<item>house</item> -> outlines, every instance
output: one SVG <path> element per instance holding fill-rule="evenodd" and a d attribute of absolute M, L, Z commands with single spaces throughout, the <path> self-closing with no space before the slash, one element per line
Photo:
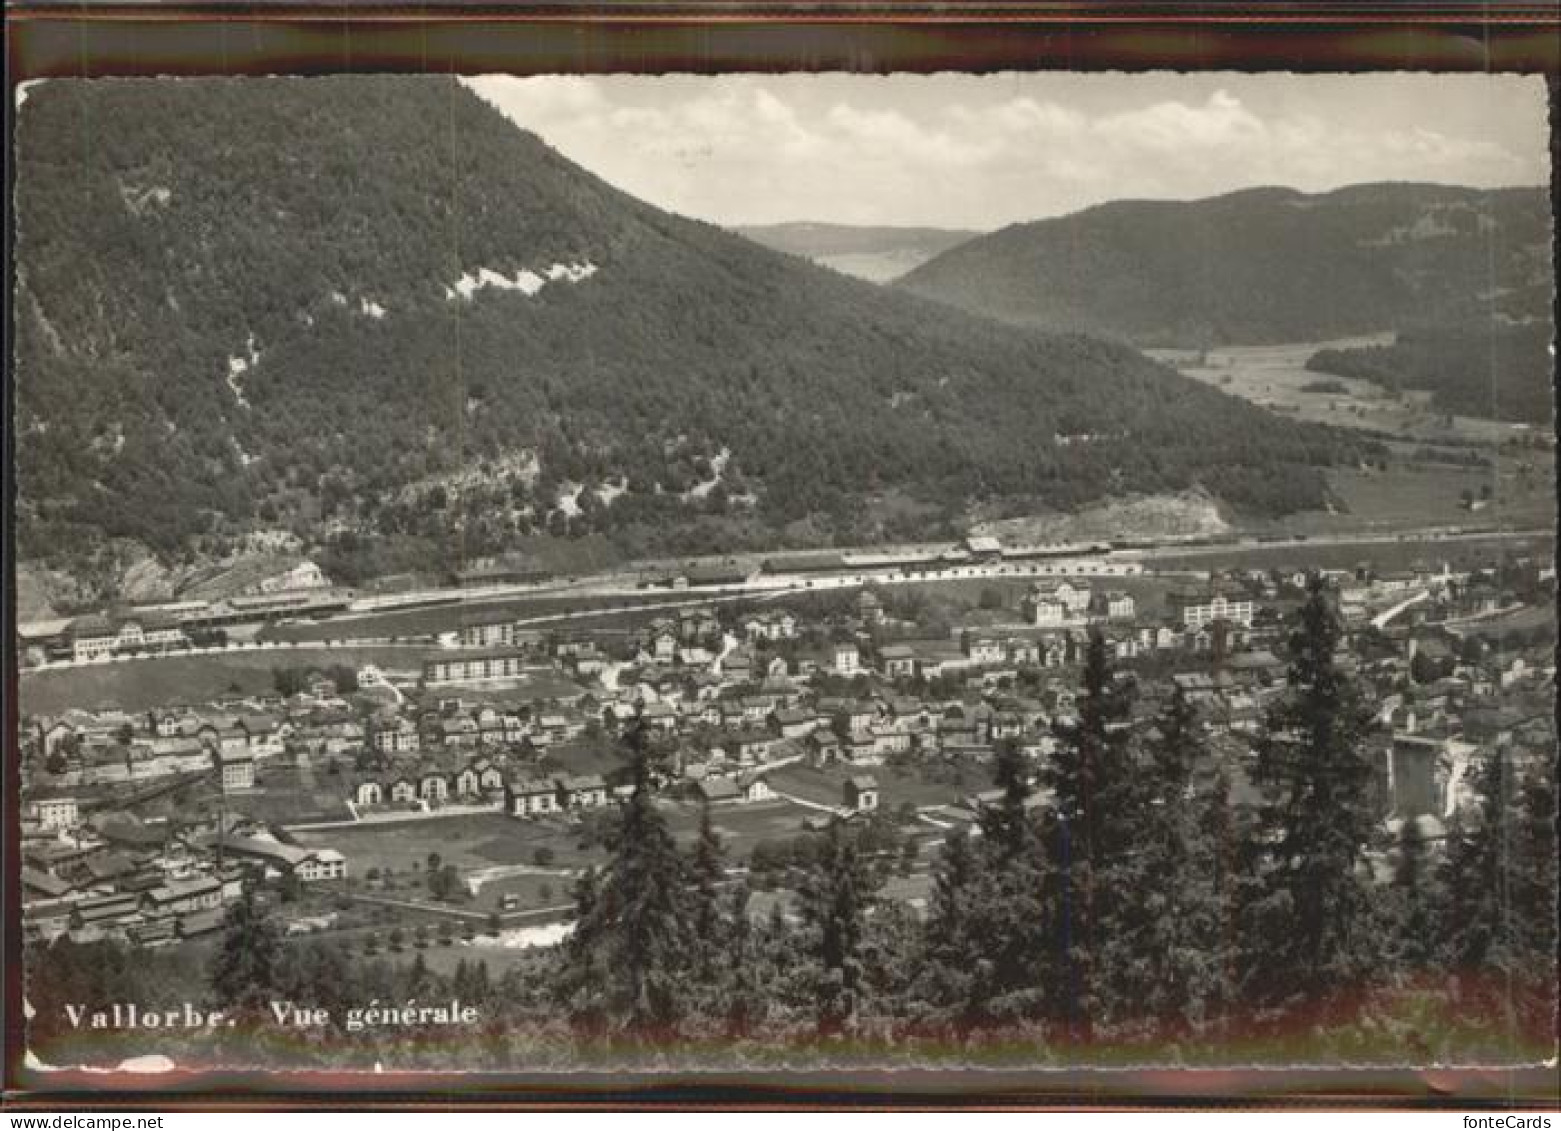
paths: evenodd
<path fill-rule="evenodd" d="M 221 785 L 224 792 L 253 789 L 255 782 L 255 758 L 246 752 L 245 753 L 221 757 Z"/>
<path fill-rule="evenodd" d="M 831 725 L 848 733 L 854 734 L 865 733 L 877 718 L 878 711 L 875 705 L 870 701 L 839 698 L 823 698 L 818 701 L 818 712 L 830 720 Z"/>
<path fill-rule="evenodd" d="M 294 867 L 294 873 L 302 882 L 311 883 L 345 879 L 347 875 L 347 862 L 341 853 L 333 849 L 325 848 L 310 853 Z"/>
<path fill-rule="evenodd" d="M 384 791 L 379 781 L 367 780 L 359 783 L 354 790 L 352 796 L 354 804 L 359 807 L 364 807 L 382 804 L 384 797 Z"/>
<path fill-rule="evenodd" d="M 309 883 L 345 878 L 347 870 L 345 859 L 333 849 L 308 849 L 260 836 L 238 836 L 230 834 L 220 838 L 219 842 L 224 851 L 236 857 L 255 861 L 282 874 L 291 874 L 301 881 Z"/>
<path fill-rule="evenodd" d="M 843 785 L 843 794 L 845 807 L 853 812 L 862 813 L 869 812 L 877 809 L 879 804 L 879 788 L 875 778 L 869 775 L 856 775 L 847 779 Z"/>
<path fill-rule="evenodd" d="M 399 777 L 393 781 L 390 787 L 390 798 L 393 803 L 411 803 L 417 800 L 418 786 L 416 782 L 406 777 Z"/>
<path fill-rule="evenodd" d="M 857 645 L 850 641 L 842 641 L 834 644 L 832 651 L 834 671 L 838 674 L 848 676 L 856 675 L 860 670 L 860 653 Z"/>
<path fill-rule="evenodd" d="M 694 785 L 695 793 L 707 804 L 735 803 L 743 799 L 743 795 L 737 783 L 727 776 L 705 777 Z"/>
<path fill-rule="evenodd" d="M 599 775 L 567 776 L 556 779 L 557 792 L 561 808 L 566 809 L 580 809 L 601 807 L 607 805 L 607 793 L 605 780 Z"/>
<path fill-rule="evenodd" d="M 417 727 L 410 719 L 397 717 L 380 717 L 369 724 L 369 736 L 372 747 L 377 751 L 388 756 L 416 752 L 421 748 L 420 734 Z"/>
<path fill-rule="evenodd" d="M 527 658 L 523 652 L 511 650 L 471 656 L 441 657 L 425 660 L 423 667 L 423 678 L 425 685 L 430 687 L 461 683 L 471 683 L 497 680 L 516 679 L 524 674 Z"/>
<path fill-rule="evenodd" d="M 804 741 L 808 765 L 817 767 L 839 760 L 842 754 L 842 742 L 829 728 L 821 727 L 809 734 Z"/>
<path fill-rule="evenodd" d="M 97 615 L 84 616 L 71 621 L 61 636 L 73 659 L 79 662 L 96 659 L 120 652 L 164 648 L 188 643 L 186 636 L 176 620 L 166 612 L 144 611 L 116 618 Z"/>
<path fill-rule="evenodd" d="M 419 776 L 417 784 L 418 797 L 427 802 L 437 802 L 442 803 L 447 800 L 449 793 L 449 781 L 442 773 L 427 771 Z"/>
<path fill-rule="evenodd" d="M 511 620 L 471 624 L 461 627 L 457 635 L 458 642 L 462 647 L 492 649 L 512 649 L 530 640 L 531 636 L 517 623 Z"/>
<path fill-rule="evenodd" d="M 656 733 L 672 733 L 676 731 L 678 722 L 677 712 L 670 704 L 663 702 L 651 702 L 641 707 L 640 716 L 649 731 Z"/>
<path fill-rule="evenodd" d="M 562 711 L 550 711 L 543 713 L 537 718 L 533 736 L 533 742 L 552 744 L 571 741 L 584 733 L 586 722 L 584 717 L 574 712 Z"/>
<path fill-rule="evenodd" d="M 1136 601 L 1130 593 L 1118 590 L 1112 590 L 1098 595 L 1094 602 L 1096 611 L 1110 620 L 1123 620 L 1132 619 L 1136 613 Z"/>
<path fill-rule="evenodd" d="M 883 602 L 877 594 L 869 589 L 864 589 L 859 595 L 856 602 L 858 616 L 865 623 L 869 625 L 876 625 L 882 623 L 884 616 Z"/>
<path fill-rule="evenodd" d="M 70 920 L 73 929 L 94 928 L 103 929 L 138 920 L 141 915 L 141 901 L 135 893 L 117 893 L 79 902 L 71 913 Z"/>
<path fill-rule="evenodd" d="M 476 719 L 464 714 L 441 720 L 435 732 L 440 742 L 446 749 L 459 750 L 475 750 L 480 743 L 481 737 L 481 727 Z"/>
<path fill-rule="evenodd" d="M 248 751 L 257 758 L 273 756 L 285 751 L 285 728 L 275 717 L 265 714 L 242 715 L 237 721 L 236 726 L 245 733 Z"/>
<path fill-rule="evenodd" d="M 1069 617 L 1086 612 L 1091 602 L 1092 591 L 1087 582 L 1076 583 L 1067 580 L 1038 582 L 1030 589 L 1029 598 L 1031 602 L 1052 602 L 1061 604 Z"/>
<path fill-rule="evenodd" d="M 36 796 L 29 804 L 29 814 L 46 830 L 67 830 L 75 827 L 80 821 L 78 802 L 74 796 L 63 794 L 51 794 Z"/>
<path fill-rule="evenodd" d="M 750 773 L 742 776 L 738 779 L 737 786 L 745 803 L 757 802 L 767 800 L 774 796 L 773 792 L 762 774 L 758 773 Z"/>
<path fill-rule="evenodd" d="M 770 724 L 781 737 L 788 738 L 804 737 L 818 727 L 821 722 L 819 715 L 814 711 L 803 708 L 776 710 L 770 716 Z"/>
<path fill-rule="evenodd" d="M 776 741 L 776 737 L 767 731 L 747 730 L 728 737 L 722 744 L 729 758 L 741 764 L 750 764 L 764 759 L 770 752 Z"/>
<path fill-rule="evenodd" d="M 481 792 L 481 783 L 480 774 L 476 766 L 472 764 L 461 769 L 455 776 L 455 792 L 457 797 L 465 799 L 479 796 Z"/>
<path fill-rule="evenodd" d="M 964 653 L 973 665 L 990 665 L 1003 663 L 1006 657 L 1004 647 L 999 640 L 989 637 L 978 637 L 966 632 L 963 639 Z"/>
<path fill-rule="evenodd" d="M 914 678 L 917 673 L 918 661 L 915 648 L 905 642 L 883 645 L 879 650 L 880 661 L 885 675 L 892 679 L 907 678 Z"/>
<path fill-rule="evenodd" d="M 1070 620 L 1070 612 L 1067 604 L 1051 595 L 1032 593 L 1025 598 L 1020 608 L 1029 624 L 1042 627 L 1062 625 Z"/>
<path fill-rule="evenodd" d="M 1197 630 L 1220 620 L 1250 628 L 1254 617 L 1254 606 L 1250 596 L 1234 589 L 1217 589 L 1211 593 L 1187 592 L 1172 593 L 1169 598 L 1172 611 L 1178 622 L 1191 630 Z"/>
<path fill-rule="evenodd" d="M 142 893 L 141 904 L 145 913 L 155 916 L 162 916 L 208 910 L 219 906 L 222 898 L 222 886 L 220 881 L 212 876 L 186 880 L 167 880 L 162 884 Z"/>
<path fill-rule="evenodd" d="M 539 778 L 524 778 L 508 782 L 505 787 L 505 809 L 511 816 L 524 817 L 555 813 L 560 811 L 560 801 L 557 786 L 553 781 Z"/>
<path fill-rule="evenodd" d="M 1007 658 L 1009 662 L 1019 667 L 1030 667 L 1039 666 L 1041 662 L 1041 648 L 1038 640 L 1023 638 L 1014 638 L 1007 642 Z"/>

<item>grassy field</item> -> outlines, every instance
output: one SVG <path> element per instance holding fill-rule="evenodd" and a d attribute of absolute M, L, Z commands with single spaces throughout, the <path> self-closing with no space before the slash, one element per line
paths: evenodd
<path fill-rule="evenodd" d="M 1393 531 L 1438 526 L 1486 525 L 1524 529 L 1555 523 L 1555 498 L 1549 473 L 1518 476 L 1498 462 L 1496 468 L 1473 468 L 1393 462 L 1386 471 L 1347 469 L 1330 470 L 1329 483 L 1348 508 L 1344 513 L 1292 516 L 1272 525 L 1277 529 L 1307 533 Z M 1469 511 L 1461 504 L 1465 491 L 1478 498 L 1485 489 L 1494 494 L 1489 504 L 1479 511 Z"/>
<path fill-rule="evenodd" d="M 272 668 L 374 664 L 390 672 L 419 670 L 423 658 L 437 651 L 432 646 L 338 647 L 221 652 L 207 655 L 160 657 L 42 671 L 23 671 L 20 679 L 19 704 L 24 713 L 51 714 L 71 708 L 140 711 L 171 703 L 198 703 L 229 694 L 247 695 L 274 694 Z"/>
<path fill-rule="evenodd" d="M 388 824 L 367 824 L 346 828 L 295 832 L 293 837 L 307 847 L 333 847 L 347 856 L 351 873 L 362 878 L 369 867 L 392 868 L 398 873 L 409 873 L 414 864 L 421 869 L 430 853 L 438 852 L 443 862 L 454 864 L 463 871 L 532 861 L 538 848 L 552 849 L 558 867 L 572 867 L 600 861 L 599 853 L 579 850 L 579 831 L 561 821 L 520 821 L 495 812 L 420 819 Z"/>
<path fill-rule="evenodd" d="M 1412 391 L 1395 398 L 1373 382 L 1312 372 L 1305 368 L 1306 361 L 1321 348 L 1376 344 L 1391 341 L 1391 335 L 1346 341 L 1229 348 L 1209 351 L 1204 360 L 1184 351 L 1150 351 L 1186 375 L 1265 408 L 1301 419 L 1355 429 L 1368 429 L 1421 440 L 1469 440 L 1498 443 L 1520 433 L 1506 422 L 1459 416 L 1449 419 L 1429 407 L 1430 394 Z M 1307 390 L 1323 380 L 1344 386 L 1344 393 Z"/>
<path fill-rule="evenodd" d="M 873 777 L 880 787 L 880 808 L 893 811 L 907 802 L 918 807 L 956 804 L 971 793 L 991 788 L 991 767 L 973 766 L 939 767 L 936 773 L 913 767 L 904 768 L 891 766 L 858 767 L 839 765 L 815 768 L 798 763 L 774 771 L 767 777 L 774 789 L 815 803 L 837 806 L 842 803 L 844 782 L 852 776 L 865 775 Z"/>
<path fill-rule="evenodd" d="M 818 812 L 782 799 L 746 804 L 725 804 L 711 808 L 712 824 L 725 845 L 730 860 L 745 858 L 755 844 L 762 840 L 790 839 L 804 832 L 804 821 L 821 816 Z M 689 844 L 697 837 L 700 818 L 700 807 L 692 803 L 668 804 L 662 807 L 674 836 L 680 843 Z"/>

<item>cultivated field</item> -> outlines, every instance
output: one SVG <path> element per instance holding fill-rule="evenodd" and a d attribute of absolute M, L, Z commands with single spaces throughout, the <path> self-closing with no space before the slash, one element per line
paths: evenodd
<path fill-rule="evenodd" d="M 1203 357 L 1187 351 L 1147 351 L 1186 375 L 1265 408 L 1301 419 L 1356 429 L 1366 429 L 1419 440 L 1461 440 L 1499 443 L 1523 432 L 1508 423 L 1460 416 L 1449 419 L 1429 407 L 1430 394 L 1411 391 L 1397 398 L 1373 382 L 1307 371 L 1304 363 L 1319 350 L 1392 343 L 1391 334 L 1347 340 L 1254 347 L 1232 347 L 1209 351 Z M 1307 387 L 1323 382 L 1338 382 L 1347 392 L 1308 391 Z"/>

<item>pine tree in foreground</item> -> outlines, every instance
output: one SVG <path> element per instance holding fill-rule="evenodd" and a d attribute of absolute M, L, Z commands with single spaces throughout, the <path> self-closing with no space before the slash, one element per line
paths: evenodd
<path fill-rule="evenodd" d="M 1128 756 L 1126 733 L 1117 725 L 1125 719 L 1127 702 L 1113 679 L 1106 643 L 1098 629 L 1093 629 L 1086 647 L 1077 721 L 1057 728 L 1058 743 L 1043 779 L 1053 792 L 1046 819 L 1044 843 L 1047 854 L 1048 906 L 1055 974 L 1048 978 L 1052 1015 L 1064 1028 L 1073 1044 L 1089 1045 L 1095 1038 L 1097 1024 L 1124 1007 L 1112 989 L 1110 971 L 1115 960 L 1105 953 L 1107 945 L 1117 945 L 1123 932 L 1132 930 L 1133 905 L 1141 893 L 1131 877 L 1142 802 L 1140 780 Z"/>
<path fill-rule="evenodd" d="M 821 840 L 817 862 L 799 889 L 801 916 L 808 931 L 807 950 L 816 967 L 815 1012 L 817 1032 L 822 1036 L 839 1036 L 850 1029 L 861 1008 L 864 982 L 861 954 L 865 918 L 877 885 L 874 872 L 862 858 L 854 837 L 839 819 L 832 821 Z"/>
<path fill-rule="evenodd" d="M 1314 577 L 1288 640 L 1288 687 L 1269 712 L 1259 748 L 1254 778 L 1265 793 L 1256 834 L 1257 892 L 1248 909 L 1244 987 L 1250 1001 L 1273 1017 L 1293 1008 L 1318 1009 L 1332 996 L 1359 989 L 1364 975 L 1375 968 L 1365 853 L 1376 822 L 1369 789 L 1372 773 L 1364 746 L 1373 720 L 1353 679 L 1339 665 L 1340 624 L 1331 596 L 1320 578 Z"/>
<path fill-rule="evenodd" d="M 281 980 L 281 950 L 280 935 L 275 924 L 255 900 L 252 892 L 246 889 L 241 898 L 225 912 L 221 939 L 208 971 L 211 994 L 217 1005 L 236 1014 L 259 1014 L 276 998 Z"/>
<path fill-rule="evenodd" d="M 1439 932 L 1459 1014 L 1487 1022 L 1508 1040 L 1553 1040 L 1556 1030 L 1556 816 L 1553 765 L 1541 763 L 1521 776 L 1500 747 L 1485 756 L 1473 775 L 1474 803 L 1456 816 L 1448 832 L 1446 857 L 1439 875 L 1445 892 Z"/>
<path fill-rule="evenodd" d="M 578 889 L 576 930 L 566 952 L 566 971 L 561 983 L 575 1017 L 588 1031 L 599 1027 L 636 1039 L 664 1038 L 672 1034 L 691 1001 L 690 986 L 697 949 L 692 927 L 687 865 L 653 800 L 649 779 L 649 756 L 643 722 L 637 721 L 627 735 L 634 785 L 609 846 L 611 857 L 600 878 Z"/>

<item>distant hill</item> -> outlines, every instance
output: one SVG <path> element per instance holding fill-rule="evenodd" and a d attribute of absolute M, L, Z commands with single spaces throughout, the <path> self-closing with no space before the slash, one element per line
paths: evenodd
<path fill-rule="evenodd" d="M 769 248 L 805 258 L 840 272 L 879 283 L 889 282 L 943 252 L 980 234 L 974 230 L 881 226 L 856 226 L 809 222 L 794 222 L 771 225 L 737 227 L 739 234 Z"/>
<path fill-rule="evenodd" d="M 18 122 L 15 440 L 19 553 L 47 561 L 91 556 L 106 539 L 132 539 L 168 556 L 221 557 L 251 531 L 284 531 L 334 578 L 453 565 L 525 546 L 525 538 L 606 536 L 625 553 L 710 551 L 736 545 L 921 535 L 978 500 L 1031 499 L 1064 509 L 1101 496 L 1203 486 L 1229 504 L 1273 514 L 1324 502 L 1323 465 L 1358 455 L 1357 439 L 1275 418 L 1112 343 L 998 327 L 947 307 L 838 275 L 634 200 L 569 162 L 452 79 L 342 76 L 323 79 L 49 82 L 30 91 Z M 882 520 L 871 499 L 913 504 Z"/>
<path fill-rule="evenodd" d="M 1104 334 L 1147 346 L 1241 345 L 1312 341 L 1402 329 L 1408 321 L 1462 320 L 1494 313 L 1517 320 L 1550 318 L 1550 231 L 1548 194 L 1542 189 L 1479 190 L 1418 184 L 1364 184 L 1314 196 L 1283 188 L 1256 189 L 1188 203 L 1135 201 L 1109 203 L 1061 218 L 1015 225 L 957 246 L 908 273 L 896 286 L 983 315 L 1026 326 Z"/>

